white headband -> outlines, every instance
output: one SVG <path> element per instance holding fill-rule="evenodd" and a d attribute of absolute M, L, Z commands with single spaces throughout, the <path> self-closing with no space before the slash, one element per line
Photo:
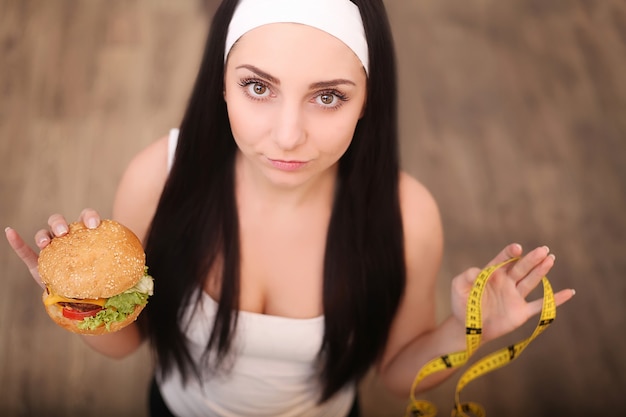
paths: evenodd
<path fill-rule="evenodd" d="M 368 48 L 362 21 L 358 7 L 349 0 L 240 0 L 230 23 L 225 48 L 225 60 L 236 41 L 247 32 L 255 28 L 272 23 L 297 23 L 307 25 L 322 30 L 339 39 L 351 49 L 360 60 L 367 73 L 368 71 Z"/>

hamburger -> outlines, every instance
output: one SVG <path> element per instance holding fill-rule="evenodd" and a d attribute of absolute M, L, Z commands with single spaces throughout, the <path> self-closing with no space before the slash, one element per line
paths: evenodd
<path fill-rule="evenodd" d="M 41 299 L 49 316 L 60 326 L 70 331 L 81 334 L 97 335 L 118 331 L 134 321 L 146 305 L 153 291 L 153 279 L 147 273 L 144 250 L 140 241 L 134 233 L 118 222 L 104 219 L 96 229 L 89 229 L 81 222 L 71 223 L 67 234 L 53 239 L 40 253 L 38 261 L 38 270 L 42 281 L 46 288 Z"/>

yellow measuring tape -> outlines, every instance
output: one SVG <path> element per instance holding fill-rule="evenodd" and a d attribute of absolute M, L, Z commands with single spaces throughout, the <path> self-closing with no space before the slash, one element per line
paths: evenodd
<path fill-rule="evenodd" d="M 416 399 L 414 393 L 419 383 L 426 377 L 434 373 L 447 369 L 456 368 L 464 365 L 480 345 L 482 326 L 481 299 L 487 282 L 496 270 L 510 263 L 518 260 L 520 258 L 513 258 L 499 264 L 488 267 L 481 271 L 474 283 L 473 287 L 468 298 L 466 317 L 466 350 L 445 355 L 434 359 L 424 365 L 417 374 L 412 385 L 409 404 L 407 407 L 405 417 L 436 417 L 437 410 L 436 406 L 428 401 Z M 497 351 L 481 359 L 464 372 L 458 381 L 455 392 L 455 404 L 452 413 L 452 417 L 485 417 L 486 413 L 483 407 L 476 403 L 470 402 L 461 403 L 459 398 L 461 390 L 471 381 L 483 375 L 499 368 L 513 361 L 537 336 L 543 332 L 556 317 L 556 308 L 553 291 L 547 277 L 543 276 L 542 280 L 544 296 L 540 320 L 531 336 L 524 340 Z"/>

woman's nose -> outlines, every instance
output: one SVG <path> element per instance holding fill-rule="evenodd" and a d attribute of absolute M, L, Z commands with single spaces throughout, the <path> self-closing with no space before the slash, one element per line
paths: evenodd
<path fill-rule="evenodd" d="M 273 139 L 282 150 L 291 150 L 296 148 L 304 142 L 306 138 L 306 132 L 304 126 L 305 119 L 301 108 L 298 104 L 285 102 L 278 108 L 274 123 L 273 134 Z"/>

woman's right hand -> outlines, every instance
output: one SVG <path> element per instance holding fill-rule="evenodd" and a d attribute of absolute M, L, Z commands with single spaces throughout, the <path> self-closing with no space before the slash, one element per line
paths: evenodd
<path fill-rule="evenodd" d="M 20 258 L 28 268 L 33 278 L 40 287 L 45 288 L 38 271 L 38 255 L 22 238 L 14 229 L 7 227 L 5 233 L 7 240 L 14 251 Z M 46 247 L 55 237 L 59 237 L 68 233 L 68 223 L 62 214 L 54 214 L 49 217 L 48 222 L 49 229 L 42 229 L 35 233 L 35 243 L 40 250 Z M 96 228 L 100 223 L 100 216 L 94 209 L 86 208 L 81 213 L 79 219 L 89 228 Z"/>

